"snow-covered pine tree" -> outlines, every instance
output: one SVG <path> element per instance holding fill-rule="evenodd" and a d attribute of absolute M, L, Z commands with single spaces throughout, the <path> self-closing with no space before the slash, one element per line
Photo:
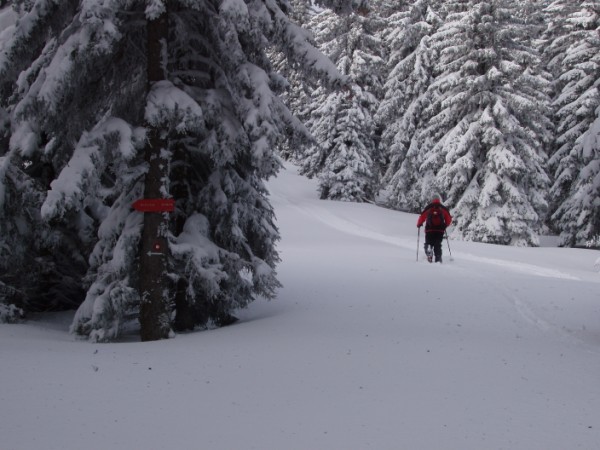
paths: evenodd
<path fill-rule="evenodd" d="M 303 27 L 305 27 L 309 22 L 314 15 L 318 14 L 320 8 L 315 3 L 315 2 L 303 0 L 289 0 L 291 7 L 289 15 L 290 19 L 295 23 Z"/>
<path fill-rule="evenodd" d="M 432 21 L 439 22 L 430 6 L 433 0 L 417 0 L 408 9 L 400 9 L 384 18 L 383 28 L 381 34 L 381 39 L 384 51 L 387 78 L 383 88 L 384 96 L 379 107 L 378 116 L 385 123 L 390 122 L 397 117 L 406 109 L 401 90 L 402 79 L 398 73 L 394 73 L 394 69 L 398 72 L 397 66 L 407 59 L 418 47 L 423 37 L 432 34 Z M 388 131 L 384 131 L 381 142 L 386 146 L 392 142 Z"/>
<path fill-rule="evenodd" d="M 554 116 L 553 114 L 554 129 L 558 128 L 559 119 L 556 113 L 557 107 L 556 100 L 564 88 L 566 80 L 560 77 L 564 72 L 563 62 L 565 53 L 572 44 L 574 36 L 571 32 L 574 25 L 566 19 L 574 12 L 577 11 L 584 0 L 555 0 L 542 2 L 541 15 L 545 28 L 536 43 L 536 47 L 541 53 L 543 67 L 545 67 L 552 83 L 551 96 L 553 102 Z M 555 140 L 548 151 L 551 156 L 556 155 L 549 163 L 551 173 L 556 172 L 556 160 L 567 155 L 558 156 L 557 152 L 560 146 Z M 552 201 L 556 204 L 553 198 Z"/>
<path fill-rule="evenodd" d="M 290 121 L 300 121 L 289 127 L 290 137 L 280 144 L 279 153 L 283 159 L 301 163 L 305 150 L 315 141 L 309 131 L 303 124 L 307 122 L 310 112 L 308 107 L 310 97 L 313 91 L 318 88 L 320 82 L 309 75 L 300 65 L 301 61 L 287 58 L 285 54 L 270 47 L 269 52 L 275 70 L 285 78 L 284 89 L 279 95 L 295 117 L 290 117 Z M 314 43 L 311 33 L 306 28 L 312 16 L 317 14 L 317 8 L 313 3 L 302 0 L 291 0 L 291 6 L 290 19 L 303 28 L 302 32 L 307 40 Z"/>
<path fill-rule="evenodd" d="M 7 157 L 7 153 L 10 124 L 10 119 L 6 110 L 0 105 L 0 219 L 6 215 L 4 206 L 7 199 L 5 186 L 8 180 L 7 171 L 14 170 Z M 0 277 L 0 323 L 17 321 L 25 314 L 23 309 L 15 305 L 24 299 L 13 286 L 6 284 L 6 277 Z M 10 222 L 6 220 L 0 220 L 0 270 L 5 274 L 10 265 L 12 257 L 12 250 L 7 239 L 10 233 L 15 234 L 16 222 Z M 11 8 L 7 8 L 4 1 L 0 1 L 0 43 L 0 52 L 4 50 L 5 42 L 11 38 L 17 16 Z M 16 252 L 21 259 L 24 255 L 23 250 Z M 19 202 L 22 210 L 27 207 L 23 203 Z"/>
<path fill-rule="evenodd" d="M 433 52 L 429 45 L 429 37 L 439 26 L 441 21 L 431 7 L 431 0 L 417 0 L 408 11 L 402 11 L 390 16 L 384 37 L 385 47 L 390 49 L 388 61 L 388 75 L 384 88 L 385 94 L 377 112 L 376 119 L 382 132 L 381 144 L 382 152 L 387 163 L 382 183 L 387 193 L 387 202 L 392 208 L 418 210 L 421 205 L 421 195 L 415 196 L 411 186 L 423 175 L 419 173 L 419 145 L 411 145 L 416 130 L 420 128 L 424 107 L 425 94 L 432 78 L 434 61 Z"/>
<path fill-rule="evenodd" d="M 393 19 L 392 17 L 409 9 L 411 5 L 416 0 L 372 0 L 368 3 L 375 13 L 384 20 L 384 27 L 381 31 L 382 35 L 393 32 L 394 31 L 389 29 L 390 24 L 395 23 L 397 19 Z M 387 44 L 383 41 L 384 47 Z"/>
<path fill-rule="evenodd" d="M 551 3 L 551 0 L 530 0 L 526 2 L 516 2 L 516 15 L 526 23 L 530 32 L 525 38 L 529 38 L 530 40 L 529 44 L 534 46 L 538 45 L 538 41 L 542 36 L 546 29 L 546 17 L 544 11 L 547 6 Z"/>
<path fill-rule="evenodd" d="M 439 6 L 438 11 L 440 15 L 443 19 L 447 19 L 451 15 L 458 13 L 467 12 L 473 5 L 472 0 L 447 0 L 439 2 Z"/>
<path fill-rule="evenodd" d="M 312 113 L 308 125 L 317 143 L 308 154 L 302 171 L 309 176 L 318 175 L 321 194 L 321 198 L 335 199 L 347 201 L 365 201 L 373 199 L 377 189 L 379 155 L 376 141 L 374 116 L 381 90 L 381 74 L 383 63 L 379 53 L 382 47 L 377 36 L 378 18 L 363 9 L 350 15 L 340 16 L 328 10 L 314 17 L 312 29 L 320 49 L 336 63 L 339 70 L 350 78 L 352 86 L 343 92 L 319 90 L 315 93 L 311 109 Z"/>
<path fill-rule="evenodd" d="M 567 48 L 572 44 L 572 35 L 570 34 L 573 24 L 566 20 L 573 12 L 578 11 L 581 5 L 586 0 L 556 0 L 548 2 L 541 11 L 546 28 L 542 34 L 540 45 L 540 49 L 542 53 L 543 62 L 554 78 L 557 87 L 555 93 L 562 91 L 562 87 L 557 80 L 562 72 L 563 58 Z"/>
<path fill-rule="evenodd" d="M 600 233 L 600 141 L 600 7 L 597 2 L 583 1 L 579 10 L 571 13 L 566 20 L 569 25 L 567 35 L 557 38 L 570 44 L 565 50 L 562 61 L 562 72 L 558 82 L 563 87 L 555 102 L 558 122 L 556 150 L 549 161 L 555 180 L 550 192 L 553 202 L 550 223 L 560 234 L 560 245 L 581 245 Z"/>
<path fill-rule="evenodd" d="M 364 10 L 370 4 L 371 0 L 312 0 L 313 3 L 329 9 L 338 14 L 350 13 L 354 11 Z"/>
<path fill-rule="evenodd" d="M 537 73 L 539 61 L 535 51 L 526 44 L 527 28 L 520 23 L 514 9 L 516 3 L 506 0 L 489 1 L 472 1 L 466 11 L 449 15 L 448 20 L 432 38 L 440 55 L 437 75 L 429 90 L 432 101 L 431 109 L 434 113 L 419 139 L 423 144 L 421 150 L 428 152 L 420 170 L 436 173 L 436 183 L 430 188 L 446 193 L 448 205 L 452 206 L 456 222 L 455 233 L 467 239 L 500 244 L 521 245 L 537 245 L 537 233 L 547 209 L 546 192 L 550 181 L 544 169 L 546 159 L 545 148 L 551 138 L 547 89 L 547 81 Z"/>
<path fill-rule="evenodd" d="M 278 284 L 274 269 L 278 258 L 275 246 L 278 235 L 264 183 L 280 167 L 274 151 L 289 124 L 290 114 L 271 89 L 280 83 L 264 52 L 264 42 L 272 43 L 332 84 L 342 79 L 331 63 L 307 43 L 299 28 L 289 22 L 280 2 L 224 2 L 177 0 L 168 1 L 169 39 L 165 56 L 167 79 L 154 85 L 146 96 L 146 22 L 168 6 L 160 0 L 146 1 L 115 0 L 106 2 L 38 0 L 18 3 L 20 18 L 16 31 L 0 57 L 0 73 L 4 76 L 2 105 L 9 115 L 11 146 L 2 166 L 12 170 L 20 159 L 48 162 L 51 172 L 45 185 L 34 192 L 41 199 L 41 223 L 76 240 L 77 248 L 89 261 L 89 271 L 79 286 L 88 290 L 71 326 L 74 332 L 100 341 L 116 339 L 139 313 L 138 253 L 143 221 L 142 213 L 130 210 L 132 202 L 142 196 L 144 177 L 147 170 L 142 151 L 147 141 L 147 124 L 161 129 L 167 145 L 161 153 L 170 169 L 162 194 L 176 198 L 176 210 L 169 223 L 168 242 L 169 284 L 166 288 L 176 329 L 231 323 L 233 310 L 248 304 L 257 295 L 272 296 Z M 4 194 L 12 189 L 3 179 Z"/>
<path fill-rule="evenodd" d="M 389 166 L 384 176 L 384 185 L 390 206 L 400 209 L 420 212 L 424 203 L 430 202 L 431 194 L 440 192 L 436 175 L 442 164 L 444 156 L 443 152 L 430 153 L 430 150 L 442 139 L 445 132 L 444 127 L 434 128 L 428 126 L 440 110 L 442 97 L 439 89 L 430 87 L 436 77 L 445 69 L 439 64 L 439 53 L 442 45 L 434 45 L 433 36 L 437 42 L 444 41 L 444 36 L 449 35 L 456 31 L 451 25 L 441 35 L 438 31 L 443 21 L 454 22 L 469 9 L 470 4 L 462 0 L 453 0 L 440 3 L 435 1 L 431 3 L 442 16 L 438 17 L 435 11 L 430 12 L 435 18 L 431 21 L 434 25 L 431 30 L 432 35 L 423 37 L 413 53 L 398 64 L 399 74 L 406 73 L 410 81 L 403 89 L 410 94 L 406 108 L 398 122 L 398 128 L 392 138 Z"/>
<path fill-rule="evenodd" d="M 40 212 L 48 188 L 54 177 L 53 158 L 64 163 L 63 147 L 72 139 L 71 126 L 76 127 L 80 117 L 62 123 L 63 129 L 57 133 L 48 133 L 46 125 L 56 124 L 52 116 L 42 117 L 40 113 L 42 100 L 34 102 L 25 91 L 34 90 L 46 96 L 41 82 L 35 83 L 35 78 L 40 71 L 41 61 L 31 66 L 27 64 L 36 59 L 35 54 L 41 54 L 43 59 L 49 48 L 56 45 L 58 37 L 57 29 L 65 26 L 75 7 L 72 2 L 39 2 L 28 11 L 24 2 L 15 1 L 13 6 L 5 6 L 1 13 L 3 30 L 0 36 L 0 278 L 0 302 L 7 306 L 1 308 L 13 312 L 12 317 L 19 316 L 25 312 L 72 308 L 80 304 L 83 291 L 81 280 L 87 268 L 85 253 L 93 244 L 89 232 L 90 221 L 78 214 L 71 217 L 79 224 L 50 224 L 43 221 Z M 40 24 L 52 16 L 52 28 L 45 28 Z M 39 113 L 39 121 L 29 119 Z"/>

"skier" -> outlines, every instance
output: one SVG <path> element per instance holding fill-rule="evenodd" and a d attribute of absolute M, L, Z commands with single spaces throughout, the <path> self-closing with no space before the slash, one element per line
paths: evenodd
<path fill-rule="evenodd" d="M 417 223 L 419 229 L 425 222 L 425 240 L 424 249 L 430 263 L 435 255 L 435 262 L 442 263 L 442 243 L 446 228 L 452 223 L 452 218 L 447 208 L 441 202 L 440 195 L 434 195 L 431 203 L 427 205 L 419 217 Z"/>

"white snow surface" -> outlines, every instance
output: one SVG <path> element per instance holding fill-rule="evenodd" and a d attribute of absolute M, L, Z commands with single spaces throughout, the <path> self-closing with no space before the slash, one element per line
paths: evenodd
<path fill-rule="evenodd" d="M 73 313 L 43 314 L 24 324 L 0 325 L 0 446 L 3 450 L 160 449 L 358 450 L 437 449 L 476 450 L 487 449 L 534 450 L 598 449 L 600 440 L 600 275 L 593 266 L 599 254 L 591 249 L 517 248 L 451 240 L 452 259 L 444 242 L 444 264 L 427 264 L 421 251 L 416 262 L 417 237 L 416 216 L 369 205 L 318 200 L 317 183 L 300 177 L 293 166 L 288 165 L 269 185 L 281 232 L 279 277 L 284 286 L 274 301 L 258 300 L 241 313 L 238 324 L 216 330 L 181 334 L 170 340 L 142 343 L 133 337 L 113 344 L 92 344 L 67 334 Z"/>

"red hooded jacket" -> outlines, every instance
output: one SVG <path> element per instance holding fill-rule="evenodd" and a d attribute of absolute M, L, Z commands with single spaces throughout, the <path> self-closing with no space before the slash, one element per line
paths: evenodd
<path fill-rule="evenodd" d="M 452 222 L 452 217 L 449 212 L 447 208 L 441 203 L 439 199 L 435 198 L 430 204 L 426 206 L 422 213 L 420 215 L 417 222 L 417 227 L 422 226 L 426 221 L 429 214 L 430 209 L 437 206 L 442 212 L 444 216 L 445 226 L 449 226 Z M 426 227 L 424 232 L 443 232 L 443 230 L 431 230 Z"/>

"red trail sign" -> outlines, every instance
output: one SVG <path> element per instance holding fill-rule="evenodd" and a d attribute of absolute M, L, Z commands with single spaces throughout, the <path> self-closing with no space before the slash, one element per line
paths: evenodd
<path fill-rule="evenodd" d="M 174 211 L 175 207 L 175 203 L 174 199 L 140 199 L 134 202 L 132 206 L 135 210 L 143 212 L 170 212 Z"/>

